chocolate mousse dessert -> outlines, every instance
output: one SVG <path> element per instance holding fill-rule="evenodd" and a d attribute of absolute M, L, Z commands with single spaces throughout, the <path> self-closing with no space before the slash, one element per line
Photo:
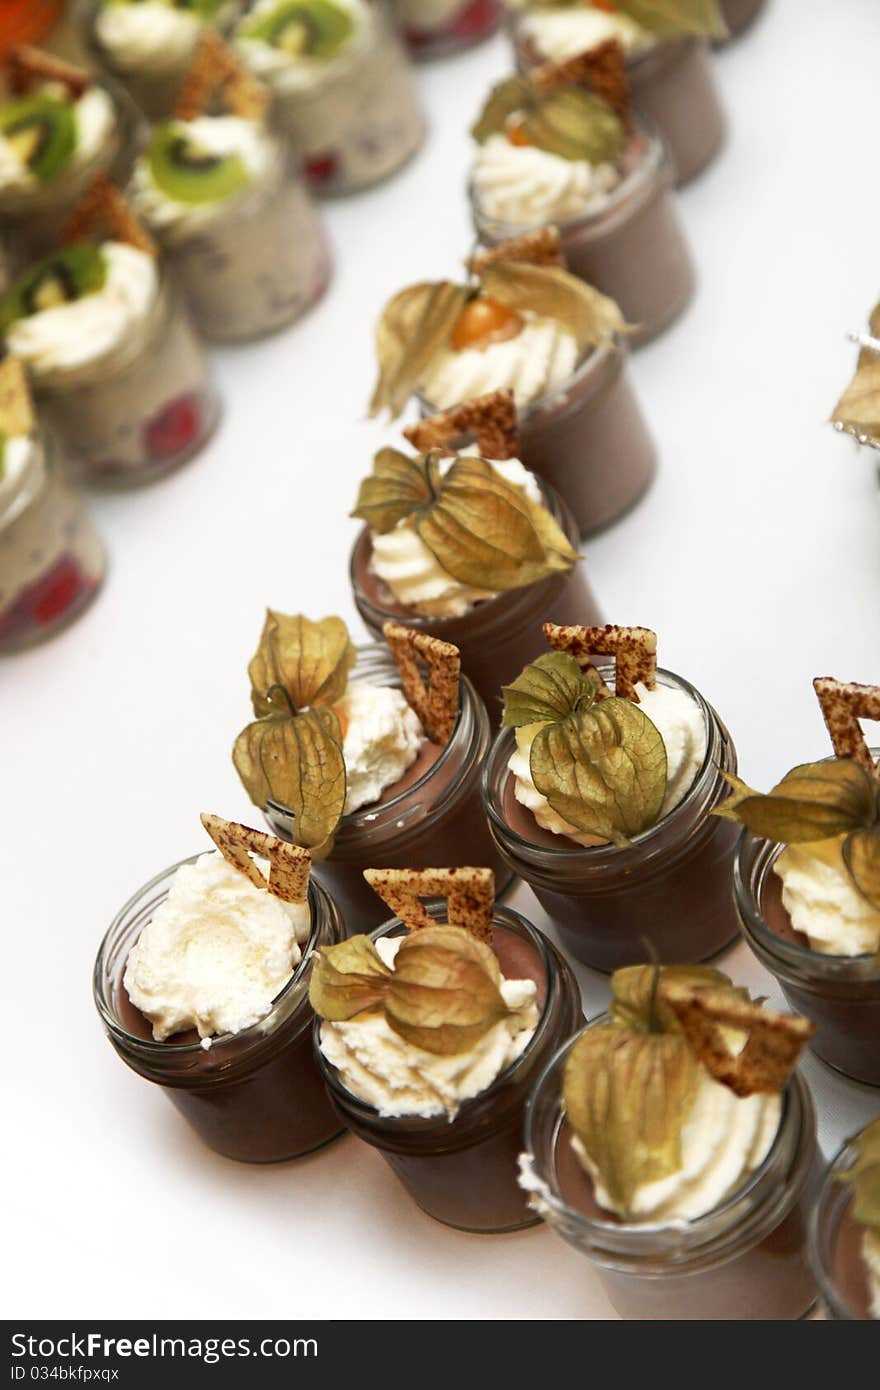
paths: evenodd
<path fill-rule="evenodd" d="M 366 522 L 352 552 L 351 573 L 355 602 L 368 630 L 378 638 L 388 621 L 401 621 L 453 644 L 460 650 L 462 665 L 494 719 L 500 714 L 499 685 L 514 676 L 542 647 L 537 621 L 548 612 L 582 618 L 598 611 L 576 551 L 577 532 L 568 510 L 553 491 L 527 471 L 517 457 L 515 413 L 510 392 L 485 398 L 443 417 L 433 417 L 407 433 L 425 450 L 415 458 L 388 447 L 375 456 L 372 475 L 362 482 L 353 515 Z M 462 434 L 465 424 L 478 436 L 473 448 L 456 452 L 444 441 Z"/>
<path fill-rule="evenodd" d="M 104 550 L 80 495 L 68 483 L 60 467 L 56 446 L 51 436 L 37 425 L 22 363 L 9 356 L 0 363 L 0 655 L 40 642 L 68 624 L 88 606 L 102 584 L 105 568 Z"/>
<path fill-rule="evenodd" d="M 255 720 L 236 739 L 232 759 L 246 790 L 277 834 L 310 850 L 319 877 L 333 895 L 349 934 L 372 929 L 382 920 L 380 903 L 364 882 L 363 871 L 375 857 L 398 868 L 430 858 L 439 864 L 455 864 L 465 853 L 494 871 L 499 891 L 511 880 L 489 835 L 479 793 L 480 768 L 490 741 L 489 717 L 467 678 L 460 675 L 460 656 L 455 646 L 396 623 L 385 624 L 383 643 L 355 650 L 343 620 L 331 616 L 318 622 L 268 611 L 257 652 L 248 667 Z"/>
<path fill-rule="evenodd" d="M 310 991 L 319 1064 L 340 1118 L 355 1135 L 382 1154 L 412 1198 L 429 1217 L 460 1229 L 485 1234 L 519 1229 L 535 1222 L 516 1180 L 526 1097 L 538 1071 L 582 1019 L 579 990 L 569 967 L 550 942 L 517 913 L 494 906 L 492 873 L 484 868 L 368 869 L 364 876 L 396 917 L 370 936 L 360 935 L 318 953 Z"/>
<path fill-rule="evenodd" d="M 505 13 L 505 6 L 497 0 L 393 0 L 394 12 L 408 49 L 415 60 L 425 60 L 447 56 L 470 47 L 489 37 L 499 28 Z"/>
<path fill-rule="evenodd" d="M 821 1165 L 809 1090 L 793 1068 L 812 1028 L 806 1020 L 765 1010 L 719 971 L 699 967 L 652 965 L 625 968 L 612 975 L 610 1011 L 562 1047 L 540 1077 L 528 1105 L 521 1182 L 535 1210 L 594 1264 L 611 1302 L 623 1318 L 704 1320 L 799 1319 L 816 1298 L 806 1250 L 807 1221 L 815 1199 Z"/>
<path fill-rule="evenodd" d="M 127 179 L 132 169 L 139 122 L 133 107 L 117 94 L 113 96 L 86 71 L 22 44 L 6 50 L 0 73 L 0 221 L 3 248 L 11 265 L 21 267 L 55 247 L 59 231 L 97 175 L 106 172 L 119 181 Z"/>
<path fill-rule="evenodd" d="M 303 1156 L 337 1136 L 342 1128 L 328 1101 L 314 1060 L 308 985 L 316 951 L 340 941 L 343 928 L 331 898 L 309 878 L 309 852 L 244 826 L 204 814 L 201 821 L 217 848 L 182 862 L 148 883 L 118 914 L 99 950 L 94 977 L 95 1000 L 111 1044 L 131 1069 L 161 1087 L 202 1140 L 219 1154 L 247 1162 L 271 1162 Z"/>
<path fill-rule="evenodd" d="M 175 118 L 157 125 L 135 169 L 130 191 L 131 203 L 167 256 L 202 335 L 215 342 L 249 341 L 280 329 L 295 320 L 320 298 L 328 282 L 329 258 L 326 240 L 312 201 L 300 180 L 288 145 L 265 124 L 269 92 L 251 76 L 217 34 L 210 31 L 201 39 L 182 87 Z"/>
<path fill-rule="evenodd" d="M 825 1316 L 834 1320 L 880 1320 L 880 1121 L 878 1117 L 859 1134 L 847 1142 L 831 1164 L 821 1192 L 811 1226 L 811 1254 L 814 1271 L 822 1294 Z"/>
<path fill-rule="evenodd" d="M 16 279 L 0 300 L 0 336 L 7 352 L 20 358 L 28 368 L 41 412 L 56 433 L 75 472 L 90 482 L 122 486 L 145 482 L 180 465 L 198 450 L 215 427 L 220 407 L 208 380 L 204 352 L 157 261 L 154 243 L 113 185 L 101 175 L 89 191 L 66 227 L 63 246 Z"/>
<path fill-rule="evenodd" d="M 385 410 L 397 417 L 414 394 L 419 400 L 423 416 L 431 416 L 511 391 L 517 414 L 517 448 L 526 467 L 544 477 L 569 503 L 581 535 L 609 524 L 638 502 L 654 475 L 655 449 L 632 389 L 623 337 L 626 326 L 616 304 L 564 270 L 557 231 L 548 228 L 479 253 L 471 261 L 469 282 L 422 282 L 400 291 L 383 309 L 375 334 L 380 375 L 369 407 L 373 415 Z M 408 435 L 419 448 L 423 430 Z"/>
<path fill-rule="evenodd" d="M 660 961 L 701 961 L 717 953 L 737 935 L 737 918 L 730 890 L 736 831 L 711 813 L 728 793 L 724 772 L 736 770 L 736 748 L 715 711 L 695 688 L 680 677 L 657 667 L 657 635 L 645 628 L 561 627 L 548 622 L 542 631 L 551 648 L 503 690 L 502 730 L 495 740 L 483 770 L 483 795 L 494 839 L 507 865 L 528 883 L 555 924 L 566 949 L 589 966 L 606 972 L 642 960 L 648 942 Z M 600 660 L 613 655 L 614 666 Z"/>
<path fill-rule="evenodd" d="M 735 792 L 717 812 L 746 826 L 738 849 L 735 873 L 736 903 L 744 936 L 761 962 L 776 977 L 789 1003 L 817 1024 L 811 1047 L 825 1062 L 860 1082 L 880 1086 L 880 843 L 876 754 L 867 747 L 858 719 L 880 719 L 880 688 L 820 677 L 814 683 L 836 756 L 794 768 L 765 796 L 736 778 L 727 777 Z"/>
<path fill-rule="evenodd" d="M 850 333 L 850 338 L 860 349 L 855 373 L 834 408 L 831 419 L 835 429 L 848 434 L 861 445 L 868 445 L 875 449 L 880 448 L 880 302 L 871 313 L 868 333 Z"/>
<path fill-rule="evenodd" d="M 686 184 L 716 156 L 725 136 L 725 122 L 708 42 L 727 37 L 727 28 L 716 0 L 664 0 L 663 5 L 646 4 L 641 0 L 528 0 L 514 9 L 515 39 L 518 62 L 523 71 L 546 62 L 561 63 L 612 42 L 618 44 L 625 54 L 635 109 L 661 136 L 670 153 L 678 185 Z"/>
<path fill-rule="evenodd" d="M 386 0 L 257 0 L 235 28 L 234 41 L 245 63 L 273 91 L 277 122 L 304 161 L 305 173 L 314 190 L 322 194 L 345 193 L 368 187 L 395 173 L 423 144 L 425 126 L 413 73 L 394 27 Z"/>
<path fill-rule="evenodd" d="M 637 343 L 648 341 L 673 321 L 690 301 L 694 287 L 694 269 L 676 205 L 667 153 L 659 137 L 632 115 L 622 48 L 611 41 L 598 48 L 503 81 L 492 90 L 471 132 L 478 147 L 471 174 L 470 193 L 475 227 L 480 240 L 489 246 L 554 223 L 559 229 L 564 257 L 570 271 L 615 301 L 630 327 L 629 337 Z"/>

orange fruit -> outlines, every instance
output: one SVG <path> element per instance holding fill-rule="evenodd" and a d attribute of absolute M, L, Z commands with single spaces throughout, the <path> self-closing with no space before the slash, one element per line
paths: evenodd
<path fill-rule="evenodd" d="M 485 347 L 491 343 L 507 340 L 518 335 L 523 325 L 523 319 L 516 311 L 495 298 L 480 295 L 470 301 L 463 309 L 454 326 L 451 337 L 452 347 L 457 351 L 473 347 Z"/>

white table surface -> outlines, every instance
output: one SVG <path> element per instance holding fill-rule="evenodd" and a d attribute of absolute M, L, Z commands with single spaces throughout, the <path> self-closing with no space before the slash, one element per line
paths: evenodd
<path fill-rule="evenodd" d="M 118 906 L 153 873 L 206 844 L 197 817 L 203 808 L 258 823 L 229 761 L 230 743 L 249 715 L 246 669 L 268 604 L 285 611 L 340 612 L 362 636 L 348 588 L 347 560 L 356 525 L 345 518 L 374 449 L 397 433 L 363 418 L 373 373 L 371 325 L 385 297 L 410 280 L 454 274 L 471 238 L 463 190 L 469 152 L 466 129 L 489 82 L 505 73 L 509 51 L 503 38 L 420 73 L 432 131 L 424 154 L 388 186 L 326 208 L 337 264 L 331 293 L 306 321 L 265 344 L 215 353 L 227 412 L 208 451 L 176 476 L 135 494 L 95 497 L 94 508 L 111 556 L 107 587 L 86 617 L 55 641 L 1 665 L 0 686 L 5 1124 L 2 1193 L 7 1317 L 613 1317 L 590 1265 L 548 1229 L 481 1238 L 448 1231 L 417 1211 L 379 1156 L 349 1137 L 303 1162 L 260 1169 L 222 1160 L 203 1147 L 160 1094 L 122 1065 L 103 1036 L 91 999 L 90 973 L 99 939 Z M 649 625 L 659 632 L 661 662 L 691 678 L 720 709 L 737 742 L 743 774 L 758 787 L 829 748 L 809 681 L 817 673 L 880 681 L 880 515 L 873 459 L 824 423 L 854 363 L 844 331 L 861 327 L 878 289 L 875 142 L 880 10 L 875 0 L 771 0 L 763 21 L 716 59 L 731 126 L 725 153 L 680 199 L 701 272 L 698 299 L 677 326 L 634 358 L 632 372 L 661 447 L 661 475 L 636 512 L 588 546 L 588 570 L 609 620 Z M 880 1108 L 880 1092 L 846 1083 L 808 1059 L 826 1151 Z M 744 945 L 723 961 L 737 979 L 778 996 Z M 607 998 L 603 977 L 580 970 L 590 1010 Z M 519 888 L 512 903 L 547 926 L 528 889 Z"/>

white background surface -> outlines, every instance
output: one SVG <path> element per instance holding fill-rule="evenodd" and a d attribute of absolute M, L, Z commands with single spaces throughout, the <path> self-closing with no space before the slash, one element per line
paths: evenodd
<path fill-rule="evenodd" d="M 156 871 L 204 846 L 201 809 L 258 823 L 228 759 L 233 737 L 249 716 L 246 668 L 266 607 L 345 615 L 360 640 L 346 569 L 356 525 L 345 518 L 374 449 L 397 434 L 362 418 L 372 380 L 371 325 L 384 298 L 411 279 L 454 274 L 471 238 L 463 191 L 470 146 L 465 133 L 489 82 L 505 73 L 509 49 L 503 38 L 420 73 L 432 130 L 426 152 L 390 185 L 326 209 L 337 265 L 331 294 L 304 323 L 261 345 L 215 354 L 227 414 L 209 450 L 176 476 L 140 492 L 94 499 L 112 561 L 107 587 L 88 615 L 57 641 L 0 665 L 5 1133 L 1 1190 L 7 1316 L 108 1317 L 266 1316 L 607 1317 L 612 1313 L 587 1262 L 546 1228 L 504 1237 L 473 1237 L 445 1230 L 415 1209 L 379 1156 L 349 1137 L 300 1163 L 253 1169 L 217 1158 L 199 1143 L 160 1093 L 125 1068 L 103 1037 L 91 1000 L 90 971 L 99 940 L 120 903 Z M 876 60 L 880 47 L 880 9 L 875 0 L 770 0 L 765 18 L 716 60 L 732 130 L 723 157 L 680 198 L 702 280 L 697 301 L 677 326 L 633 360 L 635 380 L 661 447 L 661 475 L 630 518 L 588 546 L 587 566 L 608 620 L 657 628 L 662 663 L 691 678 L 718 707 L 737 741 L 743 775 L 761 788 L 794 764 L 829 751 L 809 680 L 816 674 L 880 681 L 880 518 L 873 458 L 823 423 L 854 364 L 844 331 L 863 326 L 880 281 L 876 205 Z M 880 1107 L 880 1093 L 843 1082 L 809 1059 L 826 1150 Z M 739 980 L 766 988 L 762 972 L 741 945 L 723 963 Z M 581 970 L 590 1009 L 605 1003 L 605 981 Z M 526 888 L 512 902 L 546 925 Z"/>

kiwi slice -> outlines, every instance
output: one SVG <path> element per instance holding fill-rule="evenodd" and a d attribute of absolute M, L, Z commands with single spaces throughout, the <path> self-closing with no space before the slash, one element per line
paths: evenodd
<path fill-rule="evenodd" d="M 350 13 L 330 0 L 283 0 L 271 10 L 247 22 L 241 32 L 244 37 L 260 39 L 296 58 L 307 57 L 325 61 L 333 58 L 349 39 L 354 29 L 354 22 Z"/>
<path fill-rule="evenodd" d="M 16 281 L 0 300 L 0 333 L 5 333 L 18 320 L 32 316 L 48 308 L 75 301 L 101 289 L 106 280 L 106 260 L 100 246 L 84 243 L 63 248 L 38 263 Z"/>
<path fill-rule="evenodd" d="M 226 199 L 248 185 L 251 176 L 243 159 L 239 154 L 219 154 L 202 148 L 181 123 L 171 122 L 157 127 L 151 139 L 147 155 L 151 175 L 155 184 L 177 202 L 193 204 L 206 204 Z"/>
<path fill-rule="evenodd" d="M 69 161 L 76 144 L 76 120 L 71 104 L 53 97 L 38 95 L 3 104 L 0 108 L 0 134 L 41 182 L 47 183 L 56 178 Z"/>

